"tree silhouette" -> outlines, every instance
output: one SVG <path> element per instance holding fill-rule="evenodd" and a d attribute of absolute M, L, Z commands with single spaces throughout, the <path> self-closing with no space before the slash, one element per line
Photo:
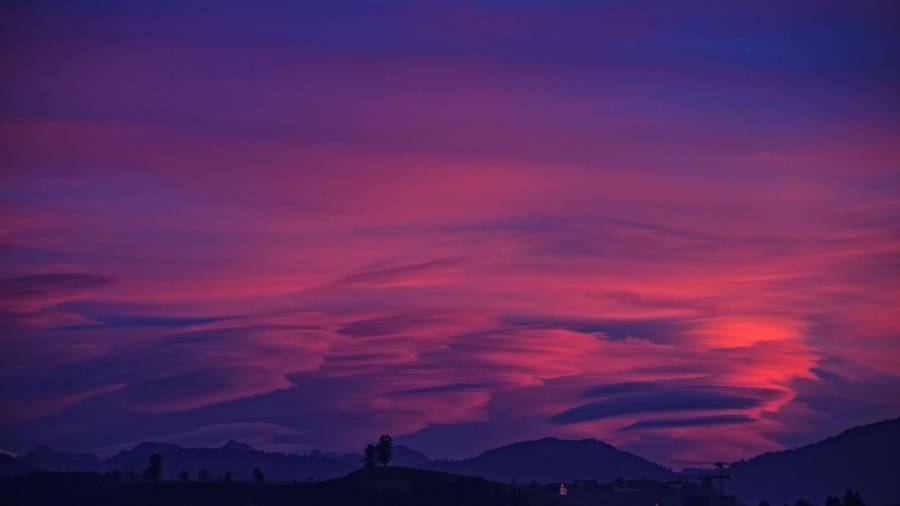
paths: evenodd
<path fill-rule="evenodd" d="M 362 459 L 365 468 L 373 468 L 377 466 L 378 462 L 377 454 L 377 450 L 375 446 L 371 444 L 369 444 L 364 451 Z"/>
<path fill-rule="evenodd" d="M 832 496 L 828 496 L 826 500 L 825 506 L 842 506 L 841 500 L 837 497 Z"/>
<path fill-rule="evenodd" d="M 855 491 L 848 489 L 844 496 L 843 502 L 843 506 L 866 506 L 862 499 L 859 493 Z"/>
<path fill-rule="evenodd" d="M 264 475 L 259 468 L 255 468 L 252 474 L 254 482 L 255 481 L 258 483 L 262 483 L 264 480 Z"/>
<path fill-rule="evenodd" d="M 225 473 L 223 477 L 223 481 L 227 482 L 231 482 L 232 480 L 232 473 L 229 471 Z"/>
<path fill-rule="evenodd" d="M 385 466 L 391 461 L 393 453 L 393 439 L 387 434 L 380 436 L 379 440 L 376 446 L 376 450 L 377 460 L 380 465 Z"/>
<path fill-rule="evenodd" d="M 795 504 L 794 506 L 815 506 L 814 504 L 810 502 L 803 499 L 798 499 Z"/>
<path fill-rule="evenodd" d="M 144 470 L 143 475 L 146 479 L 153 481 L 157 481 L 161 478 L 162 472 L 162 456 L 159 454 L 152 454 L 149 459 L 149 463 L 148 467 Z"/>
<path fill-rule="evenodd" d="M 183 470 L 179 475 L 179 480 L 184 482 L 189 481 L 190 476 L 188 471 L 187 470 Z"/>

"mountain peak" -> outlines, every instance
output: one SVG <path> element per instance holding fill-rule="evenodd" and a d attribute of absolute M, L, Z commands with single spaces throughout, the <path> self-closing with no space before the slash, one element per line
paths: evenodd
<path fill-rule="evenodd" d="M 153 453 L 181 449 L 181 447 L 175 444 L 143 441 L 135 446 L 131 451 L 139 453 Z"/>
<path fill-rule="evenodd" d="M 26 456 L 45 455 L 52 455 L 61 453 L 47 446 L 40 445 L 35 447 L 31 450 L 25 454 Z"/>
<path fill-rule="evenodd" d="M 234 440 L 230 440 L 221 448 L 226 449 L 249 451 L 255 451 L 255 449 L 249 445 L 245 443 Z"/>

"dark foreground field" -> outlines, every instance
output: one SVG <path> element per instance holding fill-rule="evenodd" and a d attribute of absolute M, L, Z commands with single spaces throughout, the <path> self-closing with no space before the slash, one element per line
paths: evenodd
<path fill-rule="evenodd" d="M 36 472 L 9 480 L 0 485 L 0 504 L 22 506 L 52 505 L 57 506 L 205 506 L 265 506 L 338 505 L 347 506 L 460 505 L 511 506 L 564 504 L 556 498 L 539 494 L 533 491 L 476 478 L 409 468 L 390 467 L 357 471 L 345 477 L 327 481 L 307 483 L 191 482 L 173 482 L 114 484 L 95 473 L 72 473 Z"/>

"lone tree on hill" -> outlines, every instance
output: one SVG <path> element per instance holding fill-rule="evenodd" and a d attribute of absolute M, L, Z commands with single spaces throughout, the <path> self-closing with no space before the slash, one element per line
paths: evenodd
<path fill-rule="evenodd" d="M 365 469 L 372 468 L 376 467 L 378 463 L 377 452 L 375 445 L 369 444 L 364 451 L 362 459 L 363 464 Z"/>
<path fill-rule="evenodd" d="M 253 474 L 253 480 L 257 482 L 258 483 L 262 483 L 264 480 L 264 475 L 260 469 L 256 467 L 253 471 L 252 476 Z"/>
<path fill-rule="evenodd" d="M 159 454 L 152 454 L 149 459 L 149 463 L 148 467 L 144 470 L 143 475 L 146 479 L 154 481 L 158 481 L 161 477 L 162 473 L 162 456 Z"/>
<path fill-rule="evenodd" d="M 376 446 L 377 462 L 381 465 L 386 467 L 391 460 L 393 455 L 393 439 L 387 434 L 380 436 L 378 444 Z"/>

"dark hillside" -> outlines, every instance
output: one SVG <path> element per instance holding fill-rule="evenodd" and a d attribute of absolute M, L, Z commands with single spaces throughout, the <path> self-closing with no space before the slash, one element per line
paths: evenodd
<path fill-rule="evenodd" d="M 293 506 L 298 505 L 339 506 L 405 506 L 419 505 L 440 506 L 545 506 L 566 504 L 554 497 L 482 479 L 416 469 L 390 467 L 357 471 L 343 478 L 319 482 L 301 483 L 187 482 L 134 483 L 114 486 L 97 473 L 66 473 L 36 472 L 9 480 L 0 485 L 0 506 L 198 506 L 208 505 L 225 506 Z"/>
<path fill-rule="evenodd" d="M 895 504 L 900 501 L 900 419 L 892 419 L 851 429 L 816 443 L 789 450 L 767 453 L 736 464 L 730 469 L 734 479 L 727 486 L 746 504 L 758 504 L 762 499 L 774 504 L 792 504 L 800 498 L 822 505 L 828 496 L 841 496 L 848 488 L 858 490 L 866 504 L 878 506 L 888 503 Z"/>

